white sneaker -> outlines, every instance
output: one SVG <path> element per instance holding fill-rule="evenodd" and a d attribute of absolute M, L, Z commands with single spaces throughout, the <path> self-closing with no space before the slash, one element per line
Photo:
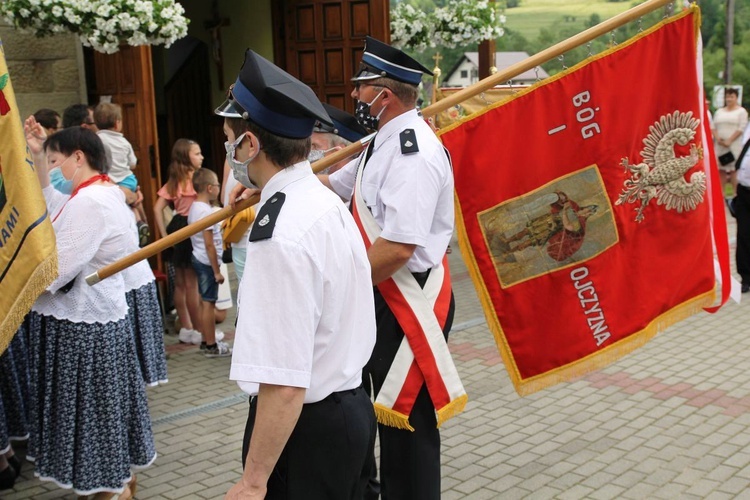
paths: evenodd
<path fill-rule="evenodd" d="M 190 343 L 194 344 L 195 345 L 200 345 L 202 341 L 202 335 L 199 331 L 195 330 L 191 330 L 191 338 Z"/>
<path fill-rule="evenodd" d="M 224 332 L 223 332 L 220 330 L 216 330 L 215 333 L 215 340 L 218 342 L 223 340 L 225 336 Z"/>
<path fill-rule="evenodd" d="M 208 346 L 204 352 L 204 356 L 208 358 L 223 357 L 231 356 L 232 350 L 226 343 L 222 342 L 217 342 L 215 346 L 208 348 Z"/>
<path fill-rule="evenodd" d="M 192 344 L 194 338 L 193 333 L 198 333 L 191 329 L 181 328 L 178 335 L 178 339 L 180 343 Z M 200 339 L 199 342 L 200 344 Z"/>

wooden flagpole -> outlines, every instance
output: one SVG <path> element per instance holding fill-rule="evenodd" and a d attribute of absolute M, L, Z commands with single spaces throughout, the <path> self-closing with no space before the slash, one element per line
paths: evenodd
<path fill-rule="evenodd" d="M 675 0 L 649 0 L 584 31 L 488 77 L 444 99 L 434 103 L 422 110 L 422 116 L 429 118 L 453 106 L 507 81 L 520 74 L 630 22 L 674 1 Z M 144 259 L 151 257 L 185 239 L 223 220 L 228 217 L 257 203 L 260 198 L 258 194 L 236 203 L 235 207 L 228 206 L 149 245 L 109 265 L 86 277 L 87 284 L 92 285 Z M 358 154 L 374 135 L 370 135 L 314 163 L 312 168 L 316 173 L 344 159 Z"/>

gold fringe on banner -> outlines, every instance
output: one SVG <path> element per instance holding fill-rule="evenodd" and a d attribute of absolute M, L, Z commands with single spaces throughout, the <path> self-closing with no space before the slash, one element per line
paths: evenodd
<path fill-rule="evenodd" d="M 45 258 L 38 266 L 30 277 L 12 305 L 7 315 L 0 323 L 0 352 L 4 352 L 10 342 L 18 330 L 26 315 L 38 298 L 46 289 L 49 284 L 57 277 L 58 269 L 57 253 L 53 252 Z"/>
<path fill-rule="evenodd" d="M 559 383 L 577 378 L 604 367 L 641 347 L 659 333 L 678 322 L 700 312 L 706 307 L 711 306 L 716 298 L 716 288 L 710 291 L 688 300 L 655 318 L 644 329 L 584 358 L 546 373 L 525 379 L 521 377 L 502 328 L 499 323 L 490 297 L 470 246 L 465 226 L 461 217 L 457 217 L 456 222 L 459 246 L 467 264 L 467 269 L 477 291 L 489 327 L 492 332 L 504 363 L 517 393 L 523 397 Z M 455 200 L 456 210 L 460 214 L 460 203 L 456 195 Z"/>

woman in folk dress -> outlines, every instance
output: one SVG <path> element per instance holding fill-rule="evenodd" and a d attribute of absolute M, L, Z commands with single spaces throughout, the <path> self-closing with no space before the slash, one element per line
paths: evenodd
<path fill-rule="evenodd" d="M 123 275 L 117 274 L 94 286 L 87 285 L 84 278 L 96 270 L 125 256 L 133 236 L 132 217 L 121 190 L 108 179 L 104 147 L 95 133 L 76 126 L 59 132 L 45 140 L 44 130 L 31 116 L 25 123 L 26 138 L 34 160 L 55 232 L 58 257 L 58 277 L 39 298 L 29 316 L 31 391 L 31 436 L 27 458 L 35 462 L 35 473 L 40 479 L 53 482 L 82 496 L 92 495 L 95 499 L 133 498 L 135 483 L 133 470 L 151 465 L 156 456 L 144 384 L 138 364 L 132 326 L 129 320 Z"/>

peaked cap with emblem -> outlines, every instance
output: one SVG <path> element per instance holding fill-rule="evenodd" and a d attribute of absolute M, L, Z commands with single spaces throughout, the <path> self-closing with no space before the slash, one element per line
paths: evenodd
<path fill-rule="evenodd" d="M 341 137 L 350 142 L 354 142 L 358 141 L 368 134 L 368 130 L 358 123 L 354 116 L 327 103 L 323 103 L 323 106 L 333 121 L 333 126 L 325 125 L 319 122 L 316 124 L 314 132 L 332 133 Z"/>
<path fill-rule="evenodd" d="M 359 72 L 351 81 L 365 81 L 385 77 L 414 85 L 419 85 L 423 74 L 432 76 L 432 72 L 402 51 L 367 35 Z"/>
<path fill-rule="evenodd" d="M 253 122 L 270 132 L 282 137 L 297 139 L 307 138 L 311 135 L 316 121 L 332 127 L 333 123 L 312 89 L 252 50 L 247 50 L 242 68 L 236 81 L 230 89 L 230 98 L 215 111 L 219 116 L 240 117 Z"/>

